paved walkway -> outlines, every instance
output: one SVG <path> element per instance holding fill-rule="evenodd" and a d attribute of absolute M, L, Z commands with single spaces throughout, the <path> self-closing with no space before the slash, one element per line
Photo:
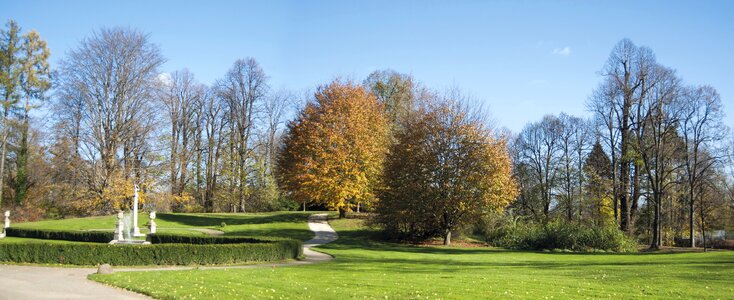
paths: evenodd
<path fill-rule="evenodd" d="M 0 265 L 0 299 L 137 299 L 150 299 L 143 295 L 97 283 L 86 279 L 87 275 L 97 272 L 95 268 L 61 268 L 30 266 Z M 224 269 L 281 266 L 289 266 L 323 262 L 333 259 L 330 255 L 314 251 L 309 248 L 331 242 L 338 238 L 337 234 L 328 224 L 326 214 L 314 214 L 309 217 L 309 227 L 315 234 L 314 238 L 304 243 L 304 260 L 273 264 L 267 264 L 236 266 L 208 267 L 199 267 L 199 269 Z M 116 269 L 113 271 L 156 271 L 193 269 L 197 267 L 170 267 Z"/>

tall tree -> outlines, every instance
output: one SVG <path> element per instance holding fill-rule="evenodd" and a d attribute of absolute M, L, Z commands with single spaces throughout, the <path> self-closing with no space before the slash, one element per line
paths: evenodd
<path fill-rule="evenodd" d="M 586 198 L 588 205 L 587 209 L 592 222 L 597 225 L 602 225 L 611 220 L 612 215 L 608 213 L 612 210 L 611 203 L 613 190 L 612 189 L 613 178 L 611 161 L 604 152 L 601 144 L 597 141 L 585 161 L 584 169 L 587 180 L 587 196 Z"/>
<path fill-rule="evenodd" d="M 406 130 L 397 134 L 397 143 L 393 144 L 387 162 L 385 184 L 377 210 L 376 222 L 384 227 L 389 234 L 411 238 L 422 239 L 438 236 L 443 237 L 444 245 L 450 245 L 452 231 L 490 211 L 504 209 L 517 194 L 516 184 L 512 178 L 511 163 L 504 139 L 497 139 L 489 129 L 475 115 L 456 102 L 445 100 L 439 103 L 429 105 L 419 111 L 417 116 L 406 123 Z"/>
<path fill-rule="evenodd" d="M 653 63 L 650 67 L 649 74 L 640 84 L 646 91 L 645 95 L 635 107 L 635 113 L 630 120 L 634 123 L 635 142 L 634 146 L 640 156 L 647 180 L 649 192 L 647 199 L 654 206 L 653 217 L 653 235 L 650 247 L 657 250 L 662 245 L 661 214 L 664 196 L 673 182 L 672 178 L 673 174 L 679 167 L 675 162 L 675 156 L 680 155 L 682 144 L 676 130 L 680 115 L 680 106 L 675 102 L 679 100 L 679 81 L 672 70 Z"/>
<path fill-rule="evenodd" d="M 168 77 L 163 78 L 158 96 L 167 111 L 168 120 L 170 127 L 170 135 L 169 139 L 170 151 L 169 159 L 171 195 L 181 197 L 189 180 L 188 171 L 191 159 L 197 151 L 194 147 L 198 125 L 197 110 L 204 97 L 205 87 L 196 82 L 192 73 L 185 69 L 174 72 Z"/>
<path fill-rule="evenodd" d="M 256 113 L 255 109 L 265 97 L 268 89 L 267 76 L 254 58 L 247 58 L 236 61 L 223 79 L 218 82 L 218 91 L 227 104 L 230 132 L 230 150 L 233 161 L 231 167 L 231 188 L 236 196 L 240 212 L 246 212 L 245 201 L 248 196 L 247 185 L 247 180 L 254 170 L 249 164 L 252 157 L 251 136 L 253 132 L 253 125 Z"/>
<path fill-rule="evenodd" d="M 631 172 L 635 154 L 632 146 L 635 135 L 632 119 L 634 114 L 633 107 L 645 97 L 648 88 L 642 84 L 650 71 L 650 66 L 655 64 L 655 59 L 651 50 L 645 47 L 638 47 L 628 39 L 623 39 L 615 45 L 604 67 L 602 74 L 605 78 L 604 84 L 595 95 L 608 105 L 614 107 L 610 109 L 599 109 L 605 119 L 608 111 L 612 113 L 608 115 L 613 121 L 611 125 L 614 129 L 619 131 L 619 164 L 615 167 L 619 168 L 619 177 L 617 189 L 620 209 L 620 227 L 623 231 L 630 232 L 632 228 L 632 210 Z M 589 105 L 596 108 L 598 105 Z"/>
<path fill-rule="evenodd" d="M 546 115 L 542 121 L 527 125 L 521 132 L 517 138 L 516 145 L 518 148 L 520 161 L 527 169 L 534 180 L 537 184 L 540 199 L 538 199 L 542 208 L 542 217 L 545 222 L 549 218 L 552 201 L 554 200 L 553 193 L 556 187 L 560 168 L 559 163 L 562 158 L 562 152 L 560 138 L 563 129 L 563 125 L 557 117 L 550 115 Z"/>
<path fill-rule="evenodd" d="M 324 205 L 330 209 L 338 209 L 342 217 L 349 211 L 361 203 L 369 203 L 375 201 L 375 191 L 379 185 L 388 142 L 388 121 L 384 114 L 384 108 L 377 101 L 374 95 L 368 92 L 362 86 L 336 80 L 328 85 L 320 87 L 315 94 L 315 101 L 308 103 L 297 119 L 289 124 L 284 141 L 282 153 L 278 161 L 279 170 L 278 174 L 281 185 L 291 196 L 302 201 L 308 200 Z"/>
<path fill-rule="evenodd" d="M 690 247 L 695 247 L 695 206 L 702 196 L 700 193 L 706 190 L 701 186 L 706 184 L 705 175 L 726 157 L 718 143 L 726 137 L 727 129 L 722 123 L 723 113 L 720 97 L 715 88 L 708 86 L 693 88 L 688 88 L 683 91 L 680 103 L 683 107 L 681 112 L 680 129 L 686 149 L 684 163 L 688 205 Z"/>
<path fill-rule="evenodd" d="M 149 42 L 148 35 L 132 29 L 112 28 L 100 30 L 82 41 L 79 46 L 71 51 L 61 63 L 60 76 L 60 102 L 67 102 L 58 106 L 63 109 L 72 109 L 69 115 L 80 113 L 79 123 L 70 125 L 79 127 L 71 130 L 79 132 L 79 153 L 90 165 L 83 176 L 88 188 L 95 193 L 100 201 L 97 203 L 99 211 L 117 209 L 116 195 L 110 195 L 109 192 L 122 190 L 114 186 L 139 179 L 145 166 L 144 162 L 149 154 L 148 139 L 152 131 L 156 113 L 152 105 L 154 98 L 154 85 L 157 79 L 159 66 L 165 61 L 158 48 Z"/>
<path fill-rule="evenodd" d="M 0 67 L 0 87 L 2 90 L 2 98 L 0 100 L 3 107 L 2 116 L 2 132 L 0 135 L 0 206 L 4 196 L 4 192 L 8 138 L 9 138 L 11 122 L 10 121 L 11 113 L 16 107 L 19 101 L 20 97 L 19 89 L 22 70 L 22 58 L 20 27 L 15 21 L 11 20 L 7 23 L 6 28 L 0 32 Z"/>
<path fill-rule="evenodd" d="M 364 84 L 377 98 L 378 101 L 384 106 L 393 131 L 402 129 L 402 124 L 410 113 L 415 110 L 416 102 L 416 85 L 412 76 L 399 73 L 393 70 L 379 70 L 373 72 L 365 79 Z"/>
<path fill-rule="evenodd" d="M 21 118 L 20 132 L 21 136 L 17 157 L 16 194 L 16 203 L 20 204 L 25 198 L 28 186 L 28 162 L 29 148 L 28 144 L 29 132 L 29 114 L 32 109 L 36 108 L 40 105 L 37 101 L 46 99 L 45 94 L 51 87 L 51 74 L 48 62 L 50 52 L 45 42 L 34 29 L 23 36 L 23 42 L 22 49 L 23 55 L 21 63 L 22 65 L 21 77 L 20 75 L 22 95 L 24 102 Z"/>

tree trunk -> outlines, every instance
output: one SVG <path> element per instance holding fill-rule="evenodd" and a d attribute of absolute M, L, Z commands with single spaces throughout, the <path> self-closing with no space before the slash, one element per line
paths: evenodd
<path fill-rule="evenodd" d="M 3 123 L 3 128 L 2 141 L 0 141 L 2 143 L 0 153 L 0 207 L 2 207 L 3 194 L 5 169 L 7 146 L 7 141 L 9 133 L 8 128 L 8 124 L 7 120 L 8 116 L 9 108 L 6 107 L 4 110 Z"/>
<path fill-rule="evenodd" d="M 28 183 L 28 132 L 29 128 L 28 115 L 28 105 L 26 102 L 26 110 L 25 110 L 23 123 L 21 129 L 21 134 L 20 147 L 18 152 L 17 161 L 16 190 L 16 198 L 15 200 L 17 205 L 21 205 L 26 195 Z"/>
<path fill-rule="evenodd" d="M 306 210 L 306 203 L 304 200 L 302 207 L 302 211 L 305 212 Z"/>
<path fill-rule="evenodd" d="M 654 208 L 654 214 L 652 228 L 653 226 L 653 235 L 651 244 L 649 248 L 656 250 L 660 248 L 660 233 L 661 235 L 660 228 L 660 215 L 659 206 L 660 196 L 657 192 L 653 192 L 653 199 L 655 207 Z"/>
<path fill-rule="evenodd" d="M 341 218 L 345 218 L 346 216 L 346 210 L 342 207 L 340 207 L 339 210 L 339 216 L 340 220 Z"/>
<path fill-rule="evenodd" d="M 689 191 L 689 228 L 690 246 L 691 248 L 695 248 L 695 232 L 694 228 L 695 220 L 695 210 L 692 191 Z"/>
<path fill-rule="evenodd" d="M 700 214 L 699 212 L 700 218 L 700 228 L 702 235 L 702 243 L 703 251 L 706 252 L 707 247 L 706 243 L 705 224 L 705 219 L 704 214 L 703 203 L 699 204 L 700 210 Z"/>

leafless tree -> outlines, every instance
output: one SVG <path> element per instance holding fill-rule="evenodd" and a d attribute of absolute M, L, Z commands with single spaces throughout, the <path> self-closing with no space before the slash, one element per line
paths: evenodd
<path fill-rule="evenodd" d="M 236 61 L 224 78 L 218 82 L 218 90 L 222 98 L 226 101 L 231 131 L 230 153 L 233 157 L 231 189 L 236 196 L 240 211 L 245 212 L 245 202 L 247 195 L 246 187 L 248 176 L 253 172 L 249 165 L 252 156 L 251 137 L 253 130 L 253 123 L 256 113 L 255 109 L 265 97 L 268 89 L 267 77 L 257 62 L 252 57 Z"/>
<path fill-rule="evenodd" d="M 170 162 L 169 160 L 171 195 L 181 196 L 189 180 L 188 171 L 191 160 L 197 151 L 195 147 L 198 124 L 198 109 L 203 98 L 206 88 L 196 82 L 192 73 L 185 69 L 184 70 L 171 73 L 169 77 L 162 77 L 158 94 L 159 101 L 163 104 L 167 111 L 168 122 L 170 126 Z"/>
<path fill-rule="evenodd" d="M 696 246 L 694 230 L 695 220 L 695 204 L 700 201 L 701 194 L 705 189 L 699 186 L 706 184 L 704 177 L 708 172 L 725 158 L 726 154 L 720 143 L 727 136 L 727 128 L 722 122 L 723 117 L 722 106 L 719 94 L 713 87 L 707 86 L 692 88 L 687 88 L 682 91 L 680 104 L 682 108 L 680 123 L 680 129 L 685 145 L 685 175 L 689 213 L 689 234 L 691 248 Z"/>
<path fill-rule="evenodd" d="M 91 165 L 87 180 L 90 188 L 100 195 L 108 184 L 113 173 L 120 171 L 126 176 L 135 176 L 145 155 L 144 144 L 153 127 L 150 119 L 155 115 L 151 106 L 158 68 L 164 61 L 158 48 L 149 42 L 148 35 L 136 30 L 124 28 L 111 28 L 98 31 L 82 41 L 78 47 L 70 52 L 60 65 L 60 87 L 59 108 L 70 109 L 66 113 L 74 118 L 70 124 L 70 130 L 78 139 L 79 154 Z"/>
<path fill-rule="evenodd" d="M 516 142 L 519 158 L 523 166 L 525 166 L 538 185 L 540 200 L 542 206 L 543 218 L 548 219 L 555 186 L 559 169 L 558 164 L 561 159 L 560 136 L 562 132 L 562 123 L 557 117 L 549 115 L 544 117 L 542 121 L 530 124 L 525 127 L 519 135 Z"/>

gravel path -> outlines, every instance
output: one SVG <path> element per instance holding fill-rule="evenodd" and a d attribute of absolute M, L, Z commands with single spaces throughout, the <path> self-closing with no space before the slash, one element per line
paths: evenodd
<path fill-rule="evenodd" d="M 97 272 L 95 268 L 63 268 L 11 265 L 0 265 L 0 299 L 150 299 L 146 296 L 94 282 L 87 279 L 87 275 Z M 314 238 L 304 243 L 304 260 L 273 264 L 267 264 L 236 266 L 208 267 L 199 267 L 199 269 L 224 269 L 281 266 L 289 266 L 323 262 L 333 259 L 330 255 L 311 250 L 312 247 L 332 242 L 338 238 L 337 234 L 328 224 L 326 214 L 314 214 L 309 217 L 308 227 L 316 234 Z M 159 267 L 157 268 L 142 268 L 114 269 L 114 271 L 156 271 L 193 269 L 197 267 Z M 205 232 L 209 234 L 218 234 L 213 232 Z"/>

